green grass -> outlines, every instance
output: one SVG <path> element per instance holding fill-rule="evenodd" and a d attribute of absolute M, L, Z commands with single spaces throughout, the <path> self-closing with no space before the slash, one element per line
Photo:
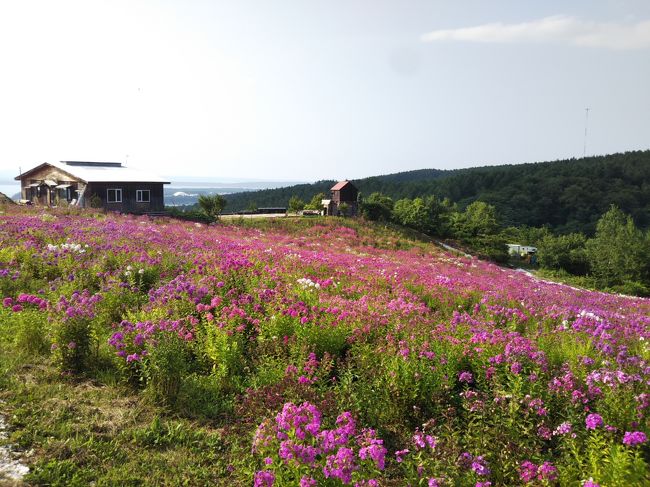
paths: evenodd
<path fill-rule="evenodd" d="M 232 485 L 246 485 L 244 474 L 238 479 L 237 464 L 241 449 L 249 449 L 250 439 L 245 437 L 225 442 L 224 427 L 229 423 L 225 417 L 216 420 L 194 419 L 169 412 L 148 402 L 142 394 L 126 385 L 106 385 L 90 378 L 65 378 L 52 366 L 47 358 L 28 364 L 9 352 L 4 344 L 0 349 L 0 398 L 5 401 L 4 408 L 12 428 L 9 441 L 23 451 L 32 450 L 29 460 L 31 470 L 24 480 L 27 484 L 59 486 L 114 485 L 142 485 L 145 478 L 147 485 L 220 485 L 227 481 Z"/>

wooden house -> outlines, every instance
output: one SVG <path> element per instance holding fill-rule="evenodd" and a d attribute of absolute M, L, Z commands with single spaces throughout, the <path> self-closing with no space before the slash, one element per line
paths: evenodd
<path fill-rule="evenodd" d="M 345 180 L 339 182 L 331 188 L 331 198 L 322 200 L 325 215 L 330 215 L 337 216 L 341 215 L 348 216 L 356 216 L 358 212 L 358 190 L 349 180 Z M 341 207 L 344 203 L 347 208 L 348 209 L 343 212 Z"/>
<path fill-rule="evenodd" d="M 164 211 L 164 198 L 163 185 L 171 183 L 153 174 L 125 167 L 118 162 L 59 161 L 61 162 L 45 162 L 19 175 L 15 179 L 21 181 L 21 199 L 36 205 L 49 206 L 62 206 L 67 205 L 85 207 L 100 207 L 108 210 L 129 213 L 156 213 Z"/>

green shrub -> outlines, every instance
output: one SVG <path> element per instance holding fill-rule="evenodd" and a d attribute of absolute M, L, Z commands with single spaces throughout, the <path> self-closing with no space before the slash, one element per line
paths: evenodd
<path fill-rule="evenodd" d="M 175 404 L 181 388 L 182 380 L 187 376 L 190 369 L 191 356 L 186 342 L 175 333 L 165 333 L 158 334 L 156 346 L 150 348 L 147 355 L 142 361 L 142 367 L 146 382 L 146 391 L 154 402 L 169 405 Z"/>

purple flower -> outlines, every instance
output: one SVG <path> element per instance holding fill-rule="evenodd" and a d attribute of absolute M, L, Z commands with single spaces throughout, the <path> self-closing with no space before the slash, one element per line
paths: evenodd
<path fill-rule="evenodd" d="M 545 440 L 550 440 L 552 436 L 552 434 L 551 430 L 547 427 L 542 425 L 538 428 L 538 432 L 537 432 L 539 437 Z"/>
<path fill-rule="evenodd" d="M 12 311 L 15 312 L 19 312 L 23 310 L 23 309 L 22 305 L 18 304 L 16 304 L 12 306 Z"/>
<path fill-rule="evenodd" d="M 572 426 L 570 422 L 563 422 L 554 430 L 553 434 L 556 435 L 563 435 L 567 434 L 571 432 Z"/>
<path fill-rule="evenodd" d="M 471 465 L 472 470 L 481 476 L 486 476 L 490 475 L 490 470 L 487 466 L 483 456 L 476 456 L 472 462 Z"/>
<path fill-rule="evenodd" d="M 404 458 L 403 457 L 410 453 L 410 450 L 406 449 L 404 449 L 395 452 L 396 457 L 396 461 L 399 463 L 403 462 Z"/>
<path fill-rule="evenodd" d="M 3 299 L 3 305 L 6 307 L 11 307 L 13 304 L 13 300 L 11 297 L 7 297 Z"/>
<path fill-rule="evenodd" d="M 254 480 L 254 487 L 272 487 L 275 480 L 275 476 L 272 471 L 267 470 L 258 471 L 255 475 Z"/>
<path fill-rule="evenodd" d="M 640 431 L 635 431 L 633 432 L 625 432 L 623 440 L 624 445 L 633 446 L 647 442 L 647 438 L 646 434 Z"/>
<path fill-rule="evenodd" d="M 603 420 L 601 416 L 597 414 L 589 414 L 586 419 L 586 428 L 594 430 L 603 425 Z"/>
<path fill-rule="evenodd" d="M 351 449 L 346 447 L 341 447 L 335 455 L 329 455 L 327 458 L 325 467 L 323 467 L 323 472 L 326 478 L 337 478 L 345 484 L 351 482 L 353 470 L 354 471 L 358 469 L 354 462 L 355 455 Z"/>
<path fill-rule="evenodd" d="M 473 380 L 473 376 L 470 372 L 466 371 L 462 371 L 464 372 L 459 373 L 458 379 L 460 382 L 471 383 Z"/>
<path fill-rule="evenodd" d="M 529 461 L 524 461 L 520 466 L 519 472 L 520 478 L 524 483 L 530 482 L 537 477 L 537 470 L 538 469 L 537 465 Z"/>
<path fill-rule="evenodd" d="M 317 486 L 317 482 L 314 478 L 306 476 L 303 476 L 300 481 L 300 487 L 313 487 Z"/>
<path fill-rule="evenodd" d="M 548 480 L 552 481 L 557 479 L 557 468 L 553 466 L 550 462 L 545 462 L 539 466 L 538 471 L 538 480 Z"/>
<path fill-rule="evenodd" d="M 383 446 L 383 440 L 379 439 L 375 437 L 376 433 L 373 429 L 365 429 L 362 434 L 357 437 L 357 443 L 360 447 L 358 454 L 360 459 L 363 460 L 370 458 L 374 461 L 379 470 L 383 470 L 385 467 L 385 457 L 387 450 Z"/>
<path fill-rule="evenodd" d="M 600 487 L 600 484 L 597 483 L 592 480 L 592 478 L 588 479 L 583 485 L 583 487 Z"/>

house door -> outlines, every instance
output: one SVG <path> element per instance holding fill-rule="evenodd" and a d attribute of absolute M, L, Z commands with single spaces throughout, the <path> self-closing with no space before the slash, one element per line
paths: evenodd
<path fill-rule="evenodd" d="M 48 206 L 49 204 L 49 189 L 47 185 L 43 184 L 38 187 L 38 193 L 37 200 L 39 205 Z"/>

